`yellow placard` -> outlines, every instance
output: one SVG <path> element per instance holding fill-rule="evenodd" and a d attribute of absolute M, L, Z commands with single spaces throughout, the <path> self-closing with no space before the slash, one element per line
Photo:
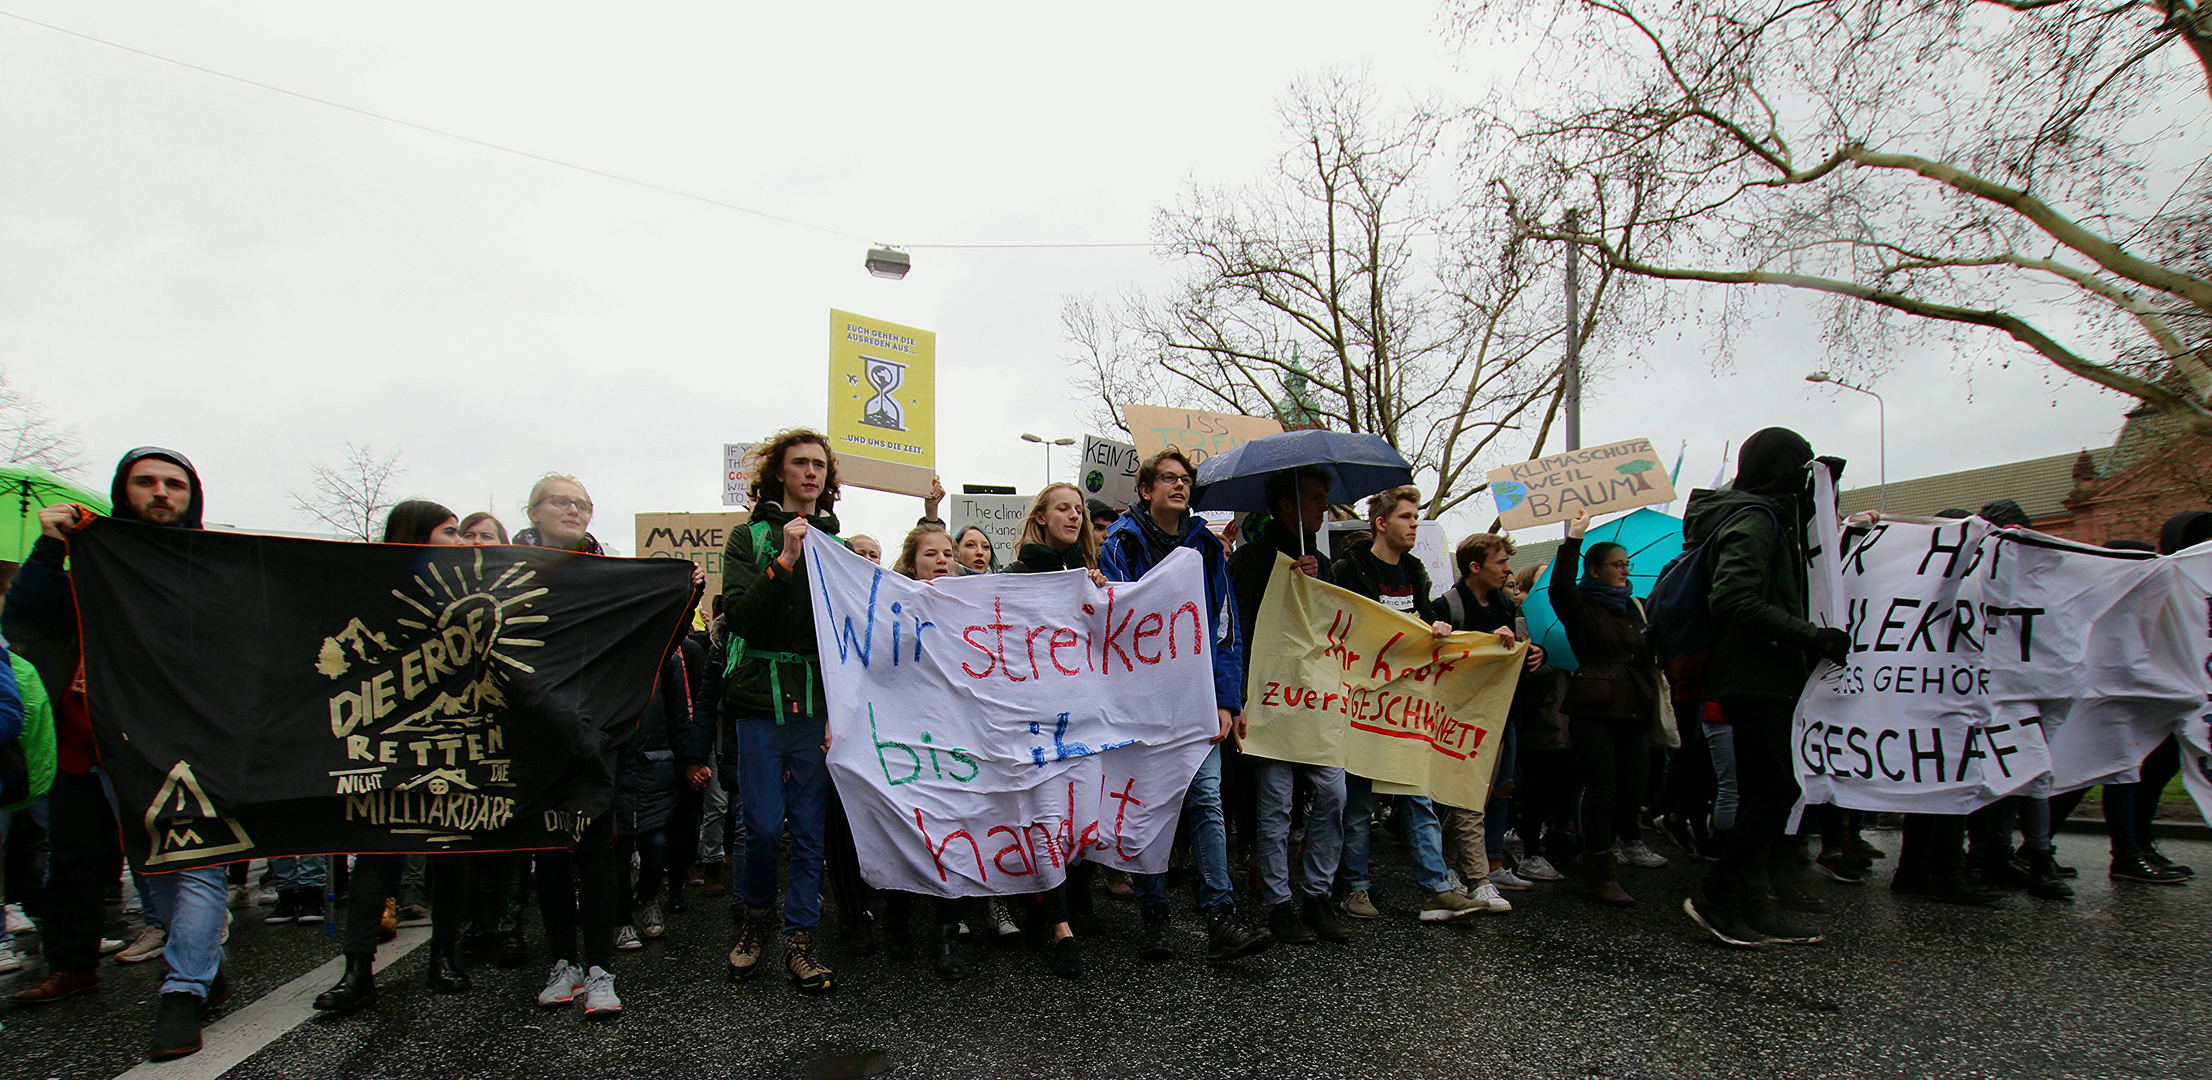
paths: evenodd
<path fill-rule="evenodd" d="M 1245 754 L 1342 768 L 1379 782 L 1376 789 L 1425 795 L 1452 807 L 1479 808 L 1486 804 L 1503 731 L 1526 654 L 1526 643 L 1505 644 L 1493 634 L 1466 631 L 1435 639 L 1426 624 L 1348 591 L 1306 576 L 1279 553 L 1254 628 L 1247 674 Z"/>
<path fill-rule="evenodd" d="M 1119 410 L 1141 458 L 1146 458 L 1170 447 L 1180 449 L 1196 464 L 1213 455 L 1226 452 L 1248 441 L 1282 432 L 1281 424 L 1272 419 L 1206 411 L 1130 404 L 1121 404 Z"/>
<path fill-rule="evenodd" d="M 833 309 L 829 371 L 828 434 L 840 459 L 840 482 L 908 494 L 927 495 L 935 468 L 934 379 L 935 334 L 927 331 Z"/>

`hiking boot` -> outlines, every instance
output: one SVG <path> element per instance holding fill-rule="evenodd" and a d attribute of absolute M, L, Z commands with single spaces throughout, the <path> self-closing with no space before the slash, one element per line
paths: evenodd
<path fill-rule="evenodd" d="M 702 897 L 719 897 L 727 895 L 729 886 L 730 866 L 725 862 L 707 867 L 702 875 L 704 882 L 700 889 Z"/>
<path fill-rule="evenodd" d="M 1716 903 L 1701 897 L 1693 896 L 1684 900 L 1683 909 L 1688 916 L 1722 943 L 1734 947 L 1755 948 L 1766 942 L 1764 936 L 1744 923 L 1731 906 Z"/>
<path fill-rule="evenodd" d="M 1383 916 L 1373 903 L 1368 889 L 1358 889 L 1350 892 L 1344 899 L 1343 906 L 1345 913 L 1350 917 L 1362 919 L 1378 919 Z"/>
<path fill-rule="evenodd" d="M 2028 853 L 2027 858 L 2030 879 L 2027 889 L 2030 894 L 2042 899 L 2059 900 L 2072 900 L 2075 891 L 2056 872 L 2055 853 L 2048 851 Z"/>
<path fill-rule="evenodd" d="M 1306 925 L 1295 902 L 1287 901 L 1270 907 L 1268 914 L 1268 930 L 1276 942 L 1288 944 L 1311 944 L 1318 940 L 1313 930 Z"/>
<path fill-rule="evenodd" d="M 984 923 L 996 939 L 1003 940 L 1015 937 L 1021 933 L 1021 928 L 1014 918 L 1010 907 L 1003 898 L 993 897 L 987 901 L 987 917 Z"/>
<path fill-rule="evenodd" d="M 198 995 L 182 992 L 168 992 L 161 995 L 154 1032 L 147 1054 L 149 1060 L 167 1060 L 189 1055 L 202 1049 L 201 1016 L 203 1001 Z"/>
<path fill-rule="evenodd" d="M 536 999 L 541 1006 L 554 1007 L 568 1004 L 584 987 L 587 977 L 586 972 L 567 960 L 557 960 L 550 971 L 546 985 Z"/>
<path fill-rule="evenodd" d="M 1617 850 L 1617 858 L 1619 863 L 1642 869 L 1654 869 L 1666 866 L 1669 860 L 1654 852 L 1641 838 L 1626 840 L 1619 844 Z"/>
<path fill-rule="evenodd" d="M 1779 913 L 1770 909 L 1745 919 L 1744 924 L 1770 942 L 1785 944 L 1818 944 L 1824 940 L 1824 934 L 1798 927 L 1786 921 Z"/>
<path fill-rule="evenodd" d="M 2179 874 L 2186 878 L 2193 877 L 2193 869 L 2185 865 L 2178 864 L 2164 856 L 2153 841 L 2145 840 L 2140 844 L 2140 855 L 2150 864 L 2161 869 Z"/>
<path fill-rule="evenodd" d="M 1453 921 L 1481 913 L 1486 909 L 1463 893 L 1448 889 L 1429 893 L 1416 917 L 1421 921 L 1430 922 Z"/>
<path fill-rule="evenodd" d="M 395 899 L 387 898 L 383 907 L 378 929 L 379 941 L 391 941 L 397 938 L 398 930 L 398 911 Z"/>
<path fill-rule="evenodd" d="M 1581 874 L 1586 894 L 1591 900 L 1611 906 L 1624 907 L 1635 904 L 1634 898 L 1619 886 L 1615 854 L 1609 851 L 1583 855 L 1578 861 L 1578 868 Z"/>
<path fill-rule="evenodd" d="M 748 908 L 736 909 L 735 920 L 738 932 L 737 940 L 727 956 L 732 980 L 744 980 L 757 972 L 766 946 L 772 913 L 768 908 Z"/>
<path fill-rule="evenodd" d="M 614 976 L 598 966 L 592 966 L 586 972 L 583 984 L 579 992 L 584 998 L 584 1012 L 586 1017 L 593 1019 L 617 1016 L 622 1010 L 622 1003 L 616 992 Z"/>
<path fill-rule="evenodd" d="M 1338 916 L 1335 906 L 1327 897 L 1312 896 L 1300 901 L 1302 920 L 1319 940 L 1340 943 L 1350 942 L 1353 937 L 1351 929 Z"/>
<path fill-rule="evenodd" d="M 349 1012 L 372 1003 L 376 998 L 377 990 L 373 977 L 373 955 L 347 954 L 345 958 L 345 968 L 339 981 L 330 989 L 319 994 L 312 1004 L 315 1009 L 324 1011 Z"/>
<path fill-rule="evenodd" d="M 1533 882 L 1553 882 L 1565 880 L 1565 876 L 1540 854 L 1520 860 L 1515 871 L 1523 878 Z"/>
<path fill-rule="evenodd" d="M 119 963 L 139 963 L 157 958 L 165 954 L 166 934 L 164 927 L 148 926 L 142 929 L 125 949 L 115 957 Z"/>
<path fill-rule="evenodd" d="M 1172 958 L 1172 950 L 1167 943 L 1166 935 L 1171 919 L 1170 908 L 1164 904 L 1146 904 L 1140 908 L 1143 927 L 1138 952 L 1139 958 L 1147 960 L 1166 960 Z"/>
<path fill-rule="evenodd" d="M 784 936 L 784 948 L 787 977 L 801 992 L 812 994 L 825 993 L 834 988 L 834 975 L 831 969 L 819 962 L 814 954 L 814 936 L 811 932 L 800 931 Z"/>
<path fill-rule="evenodd" d="M 934 966 L 938 978 L 953 981 L 965 978 L 968 973 L 965 961 L 958 951 L 960 930 L 958 922 L 937 925 L 936 950 Z"/>
<path fill-rule="evenodd" d="M 2176 869 L 2170 870 L 2159 866 L 2149 860 L 2144 854 L 2138 852 L 2126 855 L 2116 855 L 2112 860 L 2109 876 L 2114 880 L 2175 885 L 2188 881 L 2189 876 Z"/>
<path fill-rule="evenodd" d="M 1136 901 L 1136 894 L 1132 880 L 1128 873 L 1118 870 L 1109 870 L 1106 874 L 1106 892 L 1109 897 L 1118 901 L 1131 902 Z"/>
<path fill-rule="evenodd" d="M 40 1005 L 62 1000 L 79 994 L 98 992 L 99 980 L 97 971 L 75 972 L 52 970 L 47 977 L 35 986 L 13 993 L 10 999 L 15 1005 Z"/>
<path fill-rule="evenodd" d="M 1225 905 L 1209 913 L 1209 941 L 1208 962 L 1218 964 L 1227 963 L 1262 952 L 1273 944 L 1273 938 L 1264 930 L 1255 930 L 1244 925 L 1236 917 L 1233 906 Z"/>

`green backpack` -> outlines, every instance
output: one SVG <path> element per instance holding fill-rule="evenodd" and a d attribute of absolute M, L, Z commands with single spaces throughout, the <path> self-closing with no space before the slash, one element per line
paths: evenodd
<path fill-rule="evenodd" d="M 51 702 L 36 671 L 28 661 L 11 651 L 7 655 L 18 684 L 23 708 L 23 727 L 17 739 L 0 746 L 0 772 L 22 772 L 28 779 L 27 795 L 19 801 L 0 806 L 0 810 L 9 811 L 24 809 L 45 795 L 50 788 L 56 772 L 57 745 Z"/>

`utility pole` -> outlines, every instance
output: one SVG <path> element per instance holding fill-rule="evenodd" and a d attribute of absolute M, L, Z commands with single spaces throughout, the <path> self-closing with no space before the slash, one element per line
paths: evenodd
<path fill-rule="evenodd" d="M 1567 243 L 1567 256 L 1565 280 L 1567 341 L 1564 377 L 1564 428 L 1565 448 L 1569 451 L 1581 449 L 1581 374 L 1579 358 L 1580 335 L 1579 331 L 1578 244 L 1570 239 Z M 1569 208 L 1565 215 L 1565 232 L 1571 236 L 1579 233 L 1579 210 Z"/>

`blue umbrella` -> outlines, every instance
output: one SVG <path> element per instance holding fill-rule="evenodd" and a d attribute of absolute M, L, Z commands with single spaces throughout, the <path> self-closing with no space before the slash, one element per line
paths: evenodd
<path fill-rule="evenodd" d="M 1265 502 L 1265 484 L 1277 472 L 1300 467 L 1317 467 L 1330 476 L 1329 503 L 1349 504 L 1382 490 L 1412 483 L 1412 468 L 1394 448 L 1375 435 L 1313 429 L 1286 432 L 1249 441 L 1223 454 L 1209 457 L 1199 465 L 1192 509 L 1272 512 Z"/>
<path fill-rule="evenodd" d="M 1583 540 L 1584 550 L 1599 542 L 1621 543 L 1632 564 L 1629 580 L 1630 589 L 1637 597 L 1648 597 L 1661 571 L 1682 549 L 1683 521 L 1647 506 L 1588 530 Z M 1569 671 L 1579 667 L 1562 625 L 1549 599 L 1548 586 L 1553 567 L 1548 565 L 1537 578 L 1523 607 L 1532 640 L 1545 650 L 1547 663 Z"/>

